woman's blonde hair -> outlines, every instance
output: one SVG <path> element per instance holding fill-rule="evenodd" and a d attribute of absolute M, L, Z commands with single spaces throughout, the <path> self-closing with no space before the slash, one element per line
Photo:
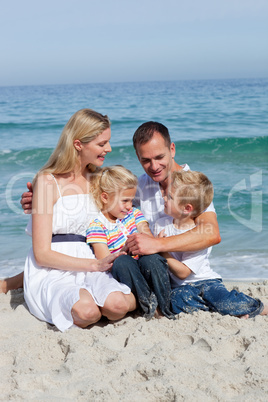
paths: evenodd
<path fill-rule="evenodd" d="M 78 161 L 78 153 L 74 146 L 74 140 L 79 140 L 83 143 L 87 143 L 93 140 L 106 129 L 110 127 L 110 122 L 108 116 L 101 114 L 90 109 L 81 109 L 74 114 L 69 120 L 65 126 L 60 137 L 57 145 L 46 164 L 39 170 L 38 174 L 43 173 L 63 174 L 68 173 L 74 170 Z M 94 165 L 89 164 L 88 167 L 90 171 L 94 171 L 95 169 Z"/>
<path fill-rule="evenodd" d="M 193 213 L 193 217 L 197 217 L 199 215 L 209 206 L 213 199 L 213 186 L 210 180 L 203 173 L 196 171 L 188 171 L 172 172 L 171 185 L 174 191 L 173 196 L 178 200 L 178 204 L 191 204 L 194 209 Z"/>
<path fill-rule="evenodd" d="M 120 165 L 113 166 L 101 168 L 92 173 L 90 181 L 91 187 L 91 193 L 99 209 L 103 209 L 103 204 L 101 200 L 101 194 L 104 192 L 108 194 L 120 194 L 120 192 L 129 189 L 135 188 L 138 184 L 138 180 L 136 176 L 130 171 L 124 167 Z"/>

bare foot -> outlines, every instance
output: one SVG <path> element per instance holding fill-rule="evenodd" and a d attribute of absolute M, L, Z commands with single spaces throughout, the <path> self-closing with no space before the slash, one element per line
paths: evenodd
<path fill-rule="evenodd" d="M 159 308 L 158 306 L 154 314 L 154 318 L 159 319 L 164 317 L 164 316 Z"/>
<path fill-rule="evenodd" d="M 20 289 L 18 288 L 23 288 L 23 272 L 13 277 L 12 277 L 4 279 L 5 280 L 0 280 L 0 293 L 6 293 L 11 290 Z"/>
<path fill-rule="evenodd" d="M 268 315 L 268 305 L 264 305 L 264 309 L 263 310 L 260 314 L 261 315 Z"/>
<path fill-rule="evenodd" d="M 249 317 L 249 316 L 247 313 L 246 315 L 238 316 L 238 318 L 243 319 L 248 319 Z"/>
<path fill-rule="evenodd" d="M 7 284 L 6 280 L 0 280 L 0 293 L 4 293 L 6 294 L 8 290 L 7 288 Z"/>

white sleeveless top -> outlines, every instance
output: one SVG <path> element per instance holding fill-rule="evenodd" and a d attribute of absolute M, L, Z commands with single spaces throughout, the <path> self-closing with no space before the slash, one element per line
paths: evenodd
<path fill-rule="evenodd" d="M 79 292 L 81 288 L 87 289 L 98 306 L 103 306 L 108 295 L 114 291 L 120 291 L 126 294 L 130 293 L 129 287 L 116 281 L 109 272 L 81 272 L 65 271 L 56 269 L 41 267 L 36 263 L 32 249 L 31 249 L 25 262 L 24 277 L 24 297 L 31 313 L 41 320 L 54 324 L 62 331 L 70 328 L 73 324 L 71 312 L 72 307 L 80 299 Z M 54 205 L 53 210 L 53 215 L 52 234 L 75 234 L 86 236 L 86 231 L 90 222 L 96 218 L 98 211 L 96 206 L 90 194 L 79 194 L 66 196 L 62 197 L 58 184 L 54 176 L 52 176 L 56 182 L 60 196 Z M 51 243 L 51 249 L 60 253 L 74 257 L 91 259 L 95 257 L 90 247 L 84 242 L 75 241 L 73 242 L 59 242 Z M 31 219 L 26 230 L 28 234 L 31 234 Z"/>

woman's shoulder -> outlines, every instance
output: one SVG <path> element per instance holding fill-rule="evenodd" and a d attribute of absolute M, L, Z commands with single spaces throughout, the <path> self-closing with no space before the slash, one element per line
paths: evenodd
<path fill-rule="evenodd" d="M 58 187 L 64 187 L 71 184 L 76 185 L 70 176 L 70 174 L 54 174 L 46 172 L 39 172 L 36 177 L 35 182 L 43 185 L 47 185 L 51 186 L 52 185 Z"/>
<path fill-rule="evenodd" d="M 41 173 L 38 173 L 35 179 L 34 187 L 33 191 L 34 197 L 37 197 L 40 203 L 40 199 L 43 199 L 43 201 L 55 203 L 61 194 L 60 195 L 58 183 L 55 178 L 52 174 L 44 172 L 39 172 Z"/>
<path fill-rule="evenodd" d="M 50 184 L 50 185 L 54 183 L 56 184 L 55 182 L 55 178 L 52 174 L 48 173 L 41 172 L 37 174 L 35 178 L 35 186 L 38 185 L 42 184 L 43 185 Z"/>

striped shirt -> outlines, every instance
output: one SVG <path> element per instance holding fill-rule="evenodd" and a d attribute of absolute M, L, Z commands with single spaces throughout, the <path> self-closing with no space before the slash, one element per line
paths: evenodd
<path fill-rule="evenodd" d="M 114 253 L 120 250 L 124 245 L 127 239 L 127 236 L 137 232 L 137 225 L 143 222 L 147 222 L 144 216 L 139 209 L 133 207 L 129 212 L 123 219 L 119 220 L 119 219 L 114 223 L 111 222 L 100 212 L 98 216 L 95 220 L 91 222 L 86 232 L 87 244 L 100 243 L 107 244 L 108 248 L 111 253 Z M 133 258 L 138 259 L 138 255 Z"/>

